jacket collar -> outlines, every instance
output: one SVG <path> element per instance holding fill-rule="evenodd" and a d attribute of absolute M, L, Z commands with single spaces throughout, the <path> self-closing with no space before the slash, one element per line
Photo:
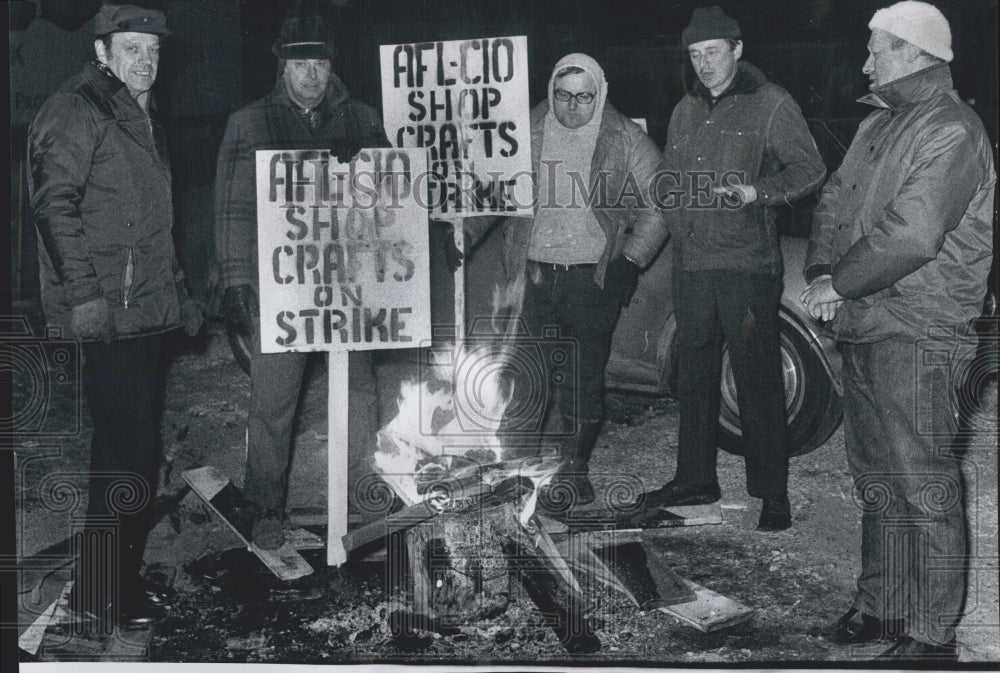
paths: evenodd
<path fill-rule="evenodd" d="M 742 61 L 737 61 L 737 71 L 729 87 L 720 94 L 717 98 L 713 98 L 710 92 L 695 74 L 695 82 L 691 91 L 692 95 L 710 102 L 717 102 L 723 98 L 732 95 L 753 93 L 767 82 L 765 75 L 757 67 Z"/>
<path fill-rule="evenodd" d="M 932 97 L 942 92 L 948 92 L 954 89 L 950 69 L 947 63 L 939 63 L 874 89 L 868 94 L 857 100 L 859 102 L 894 111 L 915 103 Z"/>
<path fill-rule="evenodd" d="M 96 60 L 92 60 L 85 65 L 83 71 L 82 76 L 104 100 L 111 98 L 124 88 L 124 83 L 113 74 L 111 70 Z"/>
<path fill-rule="evenodd" d="M 331 72 L 324 97 L 318 107 L 333 108 L 345 101 L 349 98 L 349 93 L 346 86 L 338 76 Z M 301 107 L 287 95 L 283 79 L 279 73 L 274 89 L 272 91 L 274 96 L 285 104 L 293 108 Z"/>
<path fill-rule="evenodd" d="M 98 61 L 94 60 L 87 63 L 83 68 L 82 76 L 104 101 L 108 100 L 120 94 L 124 98 L 131 102 L 139 108 L 139 105 L 127 90 L 124 83 L 105 66 Z M 148 100 L 149 117 L 154 117 L 158 110 L 155 97 L 150 93 Z"/>

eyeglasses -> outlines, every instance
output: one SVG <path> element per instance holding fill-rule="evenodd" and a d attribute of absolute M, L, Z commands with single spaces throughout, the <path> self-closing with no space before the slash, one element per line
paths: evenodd
<path fill-rule="evenodd" d="M 556 89 L 554 92 L 554 96 L 557 101 L 564 102 L 568 102 L 572 99 L 576 99 L 577 103 L 586 105 L 594 101 L 595 95 L 594 93 L 586 92 L 581 92 L 574 94 L 562 89 Z"/>

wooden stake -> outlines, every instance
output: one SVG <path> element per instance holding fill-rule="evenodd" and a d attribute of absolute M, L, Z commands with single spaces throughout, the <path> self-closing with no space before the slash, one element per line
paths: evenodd
<path fill-rule="evenodd" d="M 339 566 L 346 562 L 348 556 L 341 539 L 347 533 L 348 511 L 348 457 L 349 437 L 348 433 L 349 413 L 348 351 L 328 353 L 328 505 L 327 566 Z"/>
<path fill-rule="evenodd" d="M 455 219 L 453 223 L 453 233 L 456 248 L 463 257 L 463 263 L 454 272 L 454 316 L 456 333 L 455 338 L 455 343 L 458 347 L 464 342 L 465 332 L 465 286 L 464 282 L 466 261 L 464 257 L 465 253 L 464 224 L 464 219 Z"/>

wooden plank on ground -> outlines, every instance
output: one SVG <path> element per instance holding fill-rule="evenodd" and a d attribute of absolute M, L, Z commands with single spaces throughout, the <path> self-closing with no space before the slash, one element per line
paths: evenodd
<path fill-rule="evenodd" d="M 646 531 L 664 528 L 722 523 L 722 510 L 719 502 L 705 505 L 673 506 L 628 513 L 616 512 L 611 510 L 589 509 L 570 510 L 564 513 L 547 513 L 551 518 L 556 519 L 567 525 L 574 532 L 607 532 Z"/>
<path fill-rule="evenodd" d="M 313 569 L 309 564 L 287 540 L 282 547 L 272 550 L 263 549 L 252 543 L 253 508 L 246 496 L 223 474 L 210 465 L 186 471 L 181 475 L 191 488 L 227 525 L 274 574 L 283 580 L 289 581 L 312 574 Z"/>
<path fill-rule="evenodd" d="M 661 607 L 657 609 L 707 633 L 721 630 L 750 620 L 755 613 L 753 609 L 690 580 L 684 579 L 684 584 L 696 594 L 696 601 Z"/>

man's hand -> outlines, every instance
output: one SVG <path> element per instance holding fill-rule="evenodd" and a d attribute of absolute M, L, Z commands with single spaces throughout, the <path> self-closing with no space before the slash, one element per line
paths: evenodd
<path fill-rule="evenodd" d="M 800 300 L 811 317 L 818 320 L 827 321 L 834 319 L 840 305 L 844 302 L 845 298 L 837 293 L 832 284 L 832 277 L 828 275 L 822 275 L 813 280 L 809 285 L 800 295 Z"/>
<path fill-rule="evenodd" d="M 345 138 L 335 141 L 332 145 L 331 152 L 336 158 L 339 163 L 348 163 L 361 151 L 362 147 L 359 139 L 351 138 Z"/>
<path fill-rule="evenodd" d="M 199 333 L 204 322 L 204 318 L 201 310 L 198 304 L 191 298 L 182 282 L 177 282 L 177 290 L 180 307 L 181 319 L 182 325 L 185 332 L 188 336 L 193 337 Z"/>
<path fill-rule="evenodd" d="M 247 283 L 226 288 L 223 300 L 223 310 L 228 321 L 240 327 L 246 335 L 254 334 L 253 318 L 259 315 L 259 305 L 257 295 L 252 286 Z"/>
<path fill-rule="evenodd" d="M 739 200 L 740 205 L 746 205 L 755 202 L 758 197 L 756 189 L 751 185 L 737 183 L 718 187 L 712 189 L 714 194 L 722 194 L 728 198 L 733 197 Z"/>
<path fill-rule="evenodd" d="M 338 162 L 343 163 L 348 163 L 359 153 L 362 148 L 362 141 L 360 132 L 357 126 L 357 122 L 352 112 L 349 108 L 345 115 L 343 127 L 344 135 L 333 139 L 330 152 L 336 157 Z"/>
<path fill-rule="evenodd" d="M 82 339 L 100 339 L 107 343 L 113 339 L 115 332 L 111 306 L 105 298 L 101 297 L 71 308 L 71 329 L 74 335 Z"/>

